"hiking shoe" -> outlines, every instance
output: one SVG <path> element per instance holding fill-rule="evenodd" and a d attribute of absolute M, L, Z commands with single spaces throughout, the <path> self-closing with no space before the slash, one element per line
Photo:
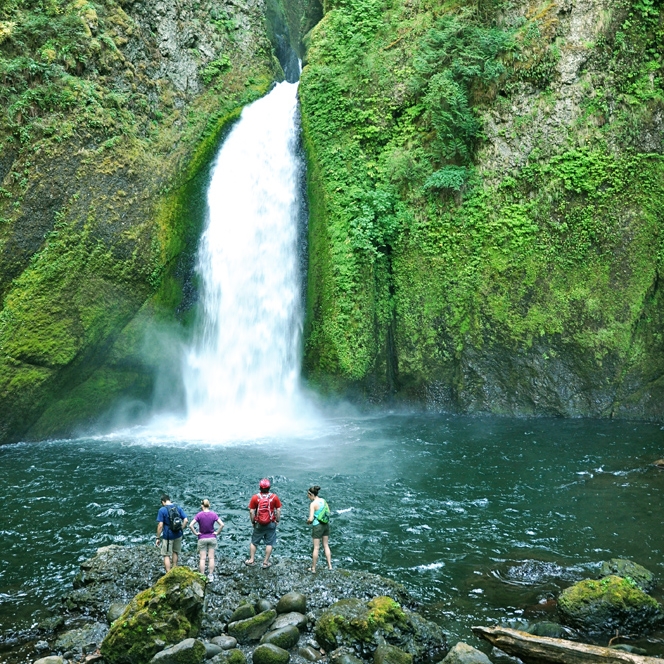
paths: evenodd
<path fill-rule="evenodd" d="M 214 575 L 212 574 L 208 574 L 208 578 L 207 576 L 208 582 L 213 582 L 214 580 Z"/>

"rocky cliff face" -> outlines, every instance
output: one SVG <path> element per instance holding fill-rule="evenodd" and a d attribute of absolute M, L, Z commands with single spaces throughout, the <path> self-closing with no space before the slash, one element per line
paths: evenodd
<path fill-rule="evenodd" d="M 146 365 L 166 361 L 158 348 L 144 352 L 145 328 L 187 307 L 191 263 L 202 212 L 194 203 L 221 132 L 245 104 L 263 94 L 281 70 L 266 35 L 264 0 L 183 2 L 11 0 L 0 7 L 0 100 L 4 111 L 0 120 L 0 442 L 39 437 L 65 431 L 101 414 L 118 395 L 146 398 L 154 386 Z"/>
<path fill-rule="evenodd" d="M 311 216 L 306 361 L 308 376 L 321 386 L 358 392 L 371 399 L 404 398 L 448 410 L 513 414 L 661 418 L 664 404 L 664 305 L 661 285 L 664 184 L 663 10 L 653 0 L 605 1 L 459 0 L 439 4 L 413 0 L 340 0 L 326 4 L 326 15 L 313 31 L 300 89 L 305 143 L 308 155 Z"/>

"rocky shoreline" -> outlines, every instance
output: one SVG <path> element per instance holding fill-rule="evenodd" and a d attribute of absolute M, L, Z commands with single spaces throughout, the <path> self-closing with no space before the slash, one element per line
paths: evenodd
<path fill-rule="evenodd" d="M 490 658 L 464 643 L 457 644 L 450 650 L 445 629 L 417 613 L 418 604 L 401 583 L 367 572 L 338 569 L 310 574 L 304 561 L 279 559 L 268 569 L 245 566 L 241 560 L 220 558 L 212 583 L 195 571 L 196 554 L 183 554 L 181 566 L 164 576 L 161 557 L 153 546 L 110 546 L 99 549 L 94 557 L 83 562 L 71 590 L 62 598 L 60 615 L 39 624 L 16 640 L 13 648 L 4 647 L 4 663 L 61 664 L 79 662 L 109 664 L 199 664 L 207 659 L 212 664 L 302 664 L 319 661 L 331 664 L 432 664 L 444 659 L 449 664 L 520 664 L 494 648 Z M 584 579 L 565 589 L 558 599 L 558 617 L 561 622 L 510 625 L 532 635 L 583 641 L 602 633 L 647 634 L 662 623 L 664 614 L 658 602 L 648 594 L 657 585 L 653 574 L 631 561 L 614 559 L 603 564 L 598 579 Z M 647 654 L 631 646 L 617 643 L 613 646 L 636 654 Z"/>

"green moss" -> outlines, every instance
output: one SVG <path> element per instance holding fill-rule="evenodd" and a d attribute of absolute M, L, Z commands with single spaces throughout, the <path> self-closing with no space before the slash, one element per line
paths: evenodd
<path fill-rule="evenodd" d="M 529 370 L 549 375 L 547 361 L 594 393 L 589 403 L 553 403 L 547 413 L 611 415 L 622 392 L 655 379 L 663 345 L 642 321 L 660 317 L 652 308 L 662 262 L 662 220 L 664 216 L 664 160 L 638 142 L 658 129 L 654 117 L 663 108 L 661 12 L 650 3 L 620 1 L 604 24 L 601 36 L 589 49 L 588 75 L 581 89 L 582 111 L 555 146 L 537 133 L 547 109 L 561 101 L 556 66 L 563 47 L 554 4 L 507 21 L 498 2 L 419 3 L 417 12 L 403 0 L 345 0 L 332 4 L 313 32 L 300 88 L 310 204 L 310 261 L 305 339 L 305 371 L 316 384 L 336 388 L 358 388 L 371 395 L 385 395 L 393 384 L 403 394 L 421 398 L 430 387 L 442 386 L 459 408 L 474 404 L 500 412 L 537 412 L 539 395 L 533 395 L 526 370 L 507 375 L 499 360 L 530 363 Z M 513 147 L 517 164 L 509 173 L 492 171 L 493 153 L 485 151 L 483 122 L 505 122 L 515 95 L 532 103 L 531 113 L 507 122 L 511 147 L 520 135 L 531 146 L 528 158 Z M 487 401 L 482 381 L 499 381 L 506 399 Z"/>
<path fill-rule="evenodd" d="M 181 566 L 173 569 L 159 580 L 153 587 L 137 595 L 131 602 L 123 614 L 112 625 L 100 648 L 105 660 L 111 664 L 141 664 L 149 661 L 163 646 L 154 641 L 163 641 L 167 646 L 176 644 L 187 638 L 196 637 L 202 619 L 205 578 L 198 573 Z"/>
<path fill-rule="evenodd" d="M 266 92 L 274 77 L 272 57 L 260 17 L 248 16 L 249 33 L 239 42 L 222 24 L 205 25 L 210 37 L 227 61 L 197 94 L 182 91 L 170 80 L 154 76 L 153 37 L 113 0 L 91 4 L 82 2 L 38 3 L 16 0 L 0 8 L 0 75 L 4 80 L 0 97 L 11 112 L 0 117 L 0 253 L 0 410 L 9 414 L 0 427 L 0 441 L 66 433 L 99 417 L 119 397 L 146 398 L 150 392 L 155 362 L 145 360 L 145 333 L 158 325 L 187 323 L 192 303 L 183 299 L 184 285 L 192 271 L 196 245 L 204 217 L 204 188 L 215 149 L 243 107 Z"/>
<path fill-rule="evenodd" d="M 584 580 L 563 591 L 558 600 L 559 611 L 567 623 L 593 631 L 609 632 L 616 628 L 627 631 L 648 629 L 662 619 L 661 607 L 655 599 L 644 593 L 632 579 L 612 575 L 599 580 Z"/>
<path fill-rule="evenodd" d="M 322 614 L 316 624 L 316 635 L 318 640 L 325 649 L 330 650 L 335 648 L 342 643 L 360 643 L 367 644 L 373 642 L 375 633 L 379 630 L 385 634 L 393 632 L 396 627 L 405 627 L 407 623 L 405 614 L 397 602 L 388 597 L 378 597 L 371 600 L 368 604 L 358 599 L 349 599 L 339 601 Z"/>

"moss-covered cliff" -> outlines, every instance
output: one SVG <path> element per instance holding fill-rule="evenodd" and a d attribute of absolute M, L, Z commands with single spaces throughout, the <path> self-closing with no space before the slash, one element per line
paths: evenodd
<path fill-rule="evenodd" d="M 9 0 L 0 6 L 0 241 L 0 442 L 45 436 L 66 431 L 99 415 L 119 396 L 147 398 L 153 388 L 149 367 L 165 361 L 159 346 L 144 343 L 146 328 L 188 306 L 192 260 L 203 207 L 195 204 L 222 129 L 238 115 L 243 105 L 263 94 L 280 71 L 267 36 L 264 0 L 185 0 L 177 3 L 136 0 Z"/>
<path fill-rule="evenodd" d="M 312 31 L 300 89 L 304 137 L 309 162 L 310 250 L 305 367 L 314 383 L 382 399 L 392 394 L 450 410 L 527 414 L 586 415 L 661 418 L 664 411 L 664 293 L 661 283 L 664 219 L 664 10 L 659 0 L 329 0 L 324 18 Z"/>

